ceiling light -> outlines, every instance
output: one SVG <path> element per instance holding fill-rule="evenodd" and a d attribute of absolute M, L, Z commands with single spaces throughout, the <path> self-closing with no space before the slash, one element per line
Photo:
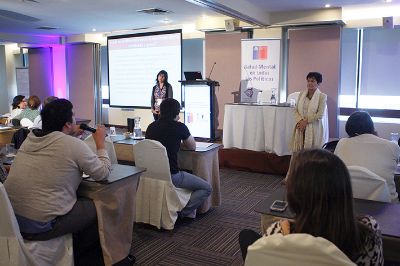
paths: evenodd
<path fill-rule="evenodd" d="M 162 20 L 162 23 L 167 24 L 171 22 L 168 18 L 166 18 Z"/>
<path fill-rule="evenodd" d="M 393 1 L 391 0 L 384 0 L 385 3 L 391 3 Z"/>
<path fill-rule="evenodd" d="M 332 6 L 329 4 L 325 4 L 325 8 L 330 8 Z"/>
<path fill-rule="evenodd" d="M 96 28 L 93 28 L 92 31 L 95 32 L 97 31 Z"/>

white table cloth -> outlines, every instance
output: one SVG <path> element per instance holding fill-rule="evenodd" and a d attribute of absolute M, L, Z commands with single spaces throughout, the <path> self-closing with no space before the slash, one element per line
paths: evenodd
<path fill-rule="evenodd" d="M 227 104 L 225 107 L 225 111 L 223 129 L 223 142 L 224 148 L 230 148 L 234 147 L 244 149 L 258 151 L 263 151 L 276 154 L 279 156 L 290 155 L 289 144 L 292 136 L 295 123 L 294 118 L 294 108 L 290 107 L 259 105 Z"/>

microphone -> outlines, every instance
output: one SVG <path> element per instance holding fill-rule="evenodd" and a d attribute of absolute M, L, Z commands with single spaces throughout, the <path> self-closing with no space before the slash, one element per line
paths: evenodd
<path fill-rule="evenodd" d="M 208 80 L 210 80 L 211 75 L 213 71 L 214 67 L 216 64 L 216 62 L 214 62 L 214 63 L 207 79 Z"/>
<path fill-rule="evenodd" d="M 93 133 L 97 132 L 96 131 L 96 129 L 88 126 L 87 124 L 83 123 L 81 124 L 80 124 L 79 128 L 83 130 L 89 131 Z"/>

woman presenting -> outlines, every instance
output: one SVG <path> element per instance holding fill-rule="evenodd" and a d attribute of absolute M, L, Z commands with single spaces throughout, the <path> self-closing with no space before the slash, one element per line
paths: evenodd
<path fill-rule="evenodd" d="M 172 87 L 168 82 L 168 74 L 165 70 L 161 70 L 157 75 L 156 81 L 156 85 L 153 87 L 151 97 L 151 110 L 153 114 L 154 120 L 158 120 L 159 116 L 160 105 L 163 100 L 167 98 L 173 98 L 173 92 Z"/>
<path fill-rule="evenodd" d="M 309 72 L 306 78 L 307 82 L 307 90 L 301 92 L 298 99 L 298 103 L 295 109 L 295 122 L 296 122 L 290 147 L 293 152 L 299 151 L 303 149 L 317 148 L 321 148 L 323 144 L 324 129 L 322 124 L 322 120 L 326 107 L 327 95 L 319 91 L 319 86 L 322 81 L 322 75 L 317 72 Z"/>

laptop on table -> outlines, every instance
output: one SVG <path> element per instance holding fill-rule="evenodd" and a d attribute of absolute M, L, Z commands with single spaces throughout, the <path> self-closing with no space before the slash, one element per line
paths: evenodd
<path fill-rule="evenodd" d="M 195 72 L 184 72 L 184 74 L 186 81 L 202 80 L 203 79 L 202 76 L 201 72 L 197 71 L 193 71 Z"/>

